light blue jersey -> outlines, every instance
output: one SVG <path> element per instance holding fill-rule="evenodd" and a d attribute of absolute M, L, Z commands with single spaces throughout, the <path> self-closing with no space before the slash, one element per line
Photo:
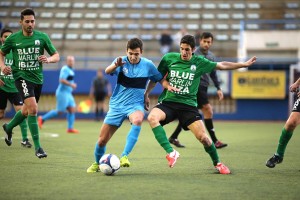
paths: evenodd
<path fill-rule="evenodd" d="M 66 65 L 62 67 L 60 71 L 59 79 L 64 79 L 73 84 L 74 82 L 74 78 L 75 74 L 74 70 L 70 67 Z M 55 93 L 62 92 L 72 93 L 73 89 L 71 86 L 63 84 L 64 83 L 59 83 L 59 85 L 56 91 L 57 92 Z"/>
<path fill-rule="evenodd" d="M 61 112 L 63 112 L 69 107 L 76 107 L 75 99 L 74 98 L 72 94 L 73 89 L 71 86 L 64 84 L 60 82 L 58 87 L 56 91 L 56 95 L 57 101 L 56 109 Z M 74 82 L 74 78 L 75 74 L 74 69 L 66 65 L 61 68 L 59 79 L 64 79 L 73 84 Z"/>
<path fill-rule="evenodd" d="M 146 87 L 147 83 L 149 79 L 155 82 L 161 81 L 163 77 L 156 67 L 153 62 L 147 59 L 142 57 L 138 64 L 131 64 L 126 56 L 122 56 L 122 61 L 126 63 L 122 66 L 119 66 L 111 75 L 117 75 L 117 83 L 115 87 L 109 103 L 109 110 L 105 119 L 104 122 L 111 125 L 120 126 L 123 121 L 127 117 L 132 113 L 138 110 L 144 111 L 144 94 Z M 116 58 L 112 63 L 113 65 L 117 60 Z"/>
<path fill-rule="evenodd" d="M 119 67 L 114 71 L 113 75 L 117 75 L 117 83 L 112 95 L 110 99 L 110 108 L 119 108 L 138 103 L 144 105 L 144 94 L 147 82 L 150 79 L 155 82 L 159 82 L 163 78 L 161 74 L 157 69 L 153 62 L 145 58 L 141 58 L 140 62 L 137 64 L 131 64 L 127 58 L 127 56 L 122 57 L 123 62 L 127 62 L 123 66 Z M 112 62 L 114 63 L 118 60 L 116 59 Z"/>

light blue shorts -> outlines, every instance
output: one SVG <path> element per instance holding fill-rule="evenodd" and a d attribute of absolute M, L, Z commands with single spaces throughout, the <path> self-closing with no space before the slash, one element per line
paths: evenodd
<path fill-rule="evenodd" d="M 134 113 L 134 112 L 139 110 L 140 111 L 145 112 L 144 109 L 144 105 L 139 104 L 135 104 L 129 106 L 117 108 L 109 108 L 109 109 L 106 116 L 104 120 L 104 123 L 115 126 L 120 127 L 122 124 L 124 120 L 128 118 L 130 114 Z"/>
<path fill-rule="evenodd" d="M 56 107 L 57 111 L 61 112 L 65 112 L 68 107 L 76 107 L 76 105 L 73 95 L 70 93 L 59 93 L 57 94 L 56 95 Z"/>

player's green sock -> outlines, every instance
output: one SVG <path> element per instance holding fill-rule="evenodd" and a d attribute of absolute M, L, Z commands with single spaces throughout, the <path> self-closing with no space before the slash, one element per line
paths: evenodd
<path fill-rule="evenodd" d="M 287 145 L 293 134 L 293 131 L 287 131 L 284 127 L 282 130 L 282 133 L 280 137 L 278 145 L 276 154 L 283 158 Z"/>
<path fill-rule="evenodd" d="M 36 151 L 39 147 L 40 149 L 39 133 L 38 125 L 37 120 L 37 116 L 34 116 L 28 115 L 27 119 L 28 121 L 28 126 L 30 130 L 33 142 L 34 142 L 35 149 Z"/>
<path fill-rule="evenodd" d="M 152 129 L 153 133 L 154 133 L 155 137 L 158 142 L 164 149 L 167 153 L 171 153 L 173 150 L 173 149 L 169 142 L 167 136 L 166 138 L 166 133 L 162 126 L 160 125 Z"/>
<path fill-rule="evenodd" d="M 218 153 L 214 144 L 213 142 L 212 145 L 208 147 L 206 147 L 204 146 L 205 151 L 209 154 L 214 165 L 215 166 L 220 162 L 219 158 Z"/>
<path fill-rule="evenodd" d="M 13 130 L 13 128 L 22 123 L 23 120 L 26 119 L 26 116 L 23 115 L 20 109 L 17 113 L 16 111 L 16 113 L 9 123 L 8 122 L 6 128 L 9 130 Z"/>
<path fill-rule="evenodd" d="M 27 123 L 25 118 L 19 125 L 20 127 L 22 136 L 22 140 L 25 141 L 27 138 L 28 140 L 27 135 Z"/>

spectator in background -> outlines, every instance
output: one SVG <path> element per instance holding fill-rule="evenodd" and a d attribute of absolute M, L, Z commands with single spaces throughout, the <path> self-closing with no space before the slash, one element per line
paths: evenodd
<path fill-rule="evenodd" d="M 93 99 L 94 99 L 95 105 L 95 120 L 100 120 L 100 118 L 103 118 L 104 112 L 104 104 L 106 96 L 111 96 L 111 86 L 109 82 L 103 74 L 103 73 L 102 69 L 98 69 L 97 74 L 97 76 L 93 79 L 90 91 L 90 98 Z"/>
<path fill-rule="evenodd" d="M 201 32 L 202 31 L 198 30 L 194 33 L 196 34 L 194 35 L 196 43 L 195 44 L 196 46 L 194 47 L 198 48 L 200 45 L 200 40 Z"/>
<path fill-rule="evenodd" d="M 76 90 L 77 85 L 74 81 L 75 73 L 73 68 L 75 63 L 75 60 L 74 56 L 67 56 L 67 64 L 62 67 L 60 71 L 59 80 L 59 85 L 56 91 L 56 109 L 52 110 L 48 112 L 44 115 L 38 117 L 38 124 L 41 129 L 43 127 L 42 126 L 45 121 L 58 116 L 62 114 L 67 110 L 67 116 L 68 126 L 67 133 L 79 133 L 79 131 L 73 128 L 75 120 L 76 105 L 72 92 L 75 88 Z"/>
<path fill-rule="evenodd" d="M 181 50 L 180 49 L 180 42 L 182 37 L 188 34 L 189 34 L 185 28 L 182 28 L 181 30 L 176 33 L 173 37 L 174 42 L 176 50 L 177 51 Z"/>
<path fill-rule="evenodd" d="M 170 52 L 172 46 L 173 40 L 168 30 L 164 30 L 161 35 L 159 41 L 161 46 L 160 49 L 161 54 L 163 55 L 169 52 Z"/>

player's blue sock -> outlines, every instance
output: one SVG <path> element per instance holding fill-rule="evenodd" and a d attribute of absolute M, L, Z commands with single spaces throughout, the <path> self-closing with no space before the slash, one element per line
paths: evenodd
<path fill-rule="evenodd" d="M 75 113 L 67 113 L 68 128 L 69 129 L 73 129 L 74 125 L 75 117 Z"/>
<path fill-rule="evenodd" d="M 100 158 L 104 155 L 104 154 L 106 150 L 106 146 L 102 147 L 101 148 L 98 144 L 98 142 L 96 142 L 94 153 L 95 159 L 95 161 L 98 165 L 99 163 Z"/>
<path fill-rule="evenodd" d="M 42 116 L 42 120 L 45 121 L 50 120 L 48 119 L 54 118 L 58 116 L 58 111 L 56 110 L 52 110 L 46 113 L 46 114 Z"/>
<path fill-rule="evenodd" d="M 128 155 L 132 150 L 136 143 L 138 139 L 139 133 L 140 135 L 141 126 L 132 125 L 130 130 L 127 136 L 126 143 L 125 147 L 121 156 L 121 157 L 125 155 Z"/>

